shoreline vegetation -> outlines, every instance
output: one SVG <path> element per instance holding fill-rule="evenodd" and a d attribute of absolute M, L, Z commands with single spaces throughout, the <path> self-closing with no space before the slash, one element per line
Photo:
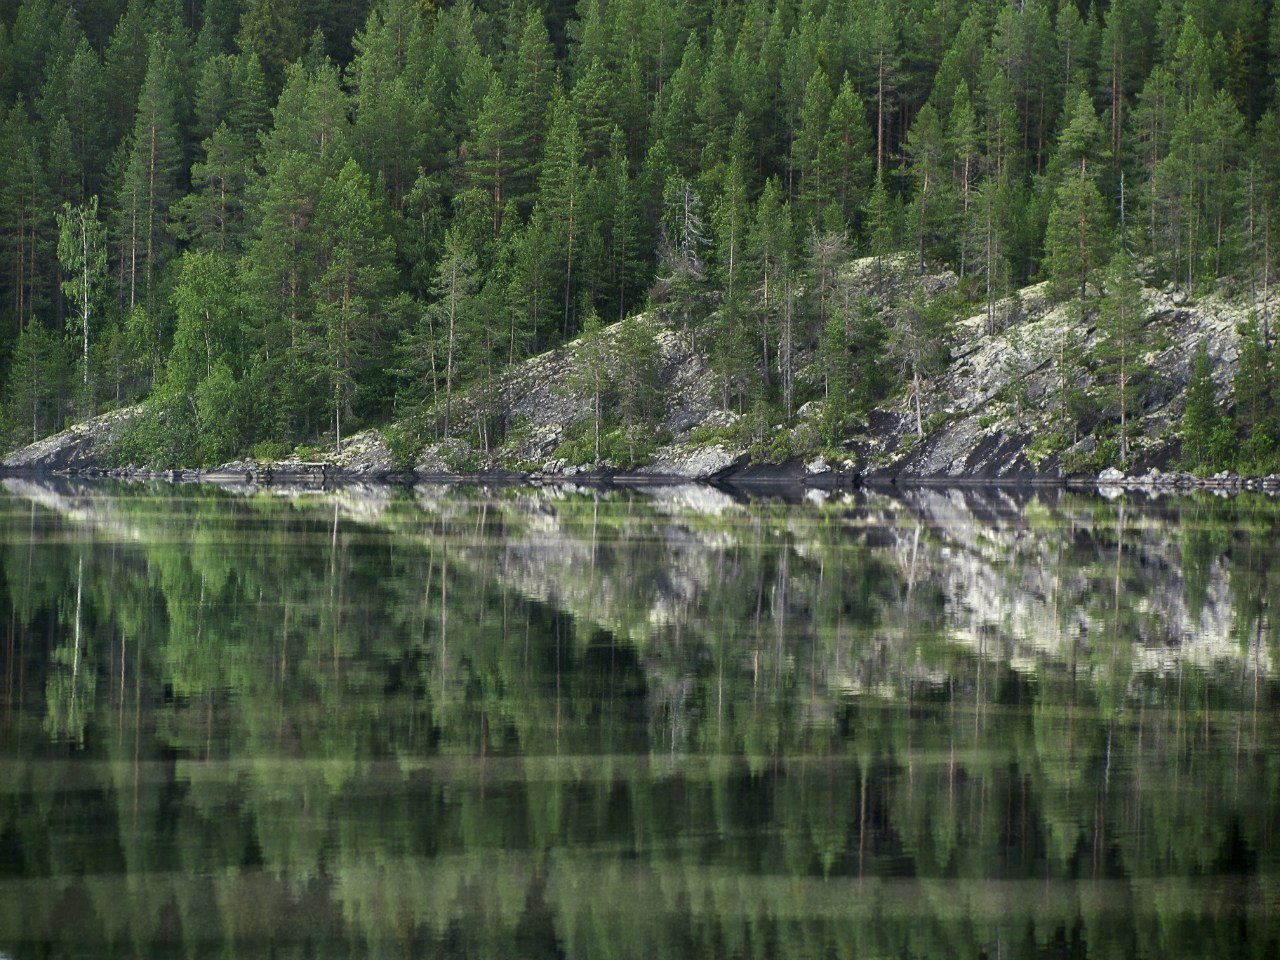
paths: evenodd
<path fill-rule="evenodd" d="M 1082 482 L 1159 488 L 1270 489 L 1280 471 L 1280 381 L 1275 329 L 1275 251 L 1280 248 L 1280 7 L 1262 0 L 1031 0 L 1013 5 L 984 0 L 746 0 L 713 6 L 677 0 L 423 4 L 413 0 L 207 0 L 203 2 L 0 0 L 0 269 L 0 437 L 5 469 L 158 475 L 483 476 L 796 480 L 819 484 L 910 482 Z"/>

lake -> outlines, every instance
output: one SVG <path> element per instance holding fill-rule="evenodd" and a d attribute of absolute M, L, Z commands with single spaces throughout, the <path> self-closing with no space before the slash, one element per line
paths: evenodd
<path fill-rule="evenodd" d="M 321 957 L 1274 958 L 1280 954 L 1280 502 L 1258 496 L 1106 499 L 1057 491 L 953 489 L 750 497 L 703 486 L 620 490 L 448 487 L 238 491 L 7 479 L 0 491 L 0 949 L 2 957 Z"/>

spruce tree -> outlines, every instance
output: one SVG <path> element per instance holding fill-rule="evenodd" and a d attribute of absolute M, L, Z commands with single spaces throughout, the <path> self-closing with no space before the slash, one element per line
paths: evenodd
<path fill-rule="evenodd" d="M 1181 425 L 1182 459 L 1187 468 L 1198 472 L 1220 469 L 1228 465 L 1224 462 L 1228 454 L 1222 442 L 1226 420 L 1216 398 L 1216 389 L 1213 378 L 1213 365 L 1206 346 L 1202 341 L 1196 352 L 1187 391 L 1187 398 Z"/>
<path fill-rule="evenodd" d="M 8 442 L 13 443 L 34 442 L 57 429 L 60 425 L 68 383 L 69 365 L 62 338 L 37 320 L 28 324 L 17 337 L 9 363 L 4 395 L 5 422 Z"/>
<path fill-rule="evenodd" d="M 1087 296 L 1090 284 L 1095 283 L 1102 265 L 1106 262 L 1109 237 L 1105 206 L 1097 187 L 1090 176 L 1077 170 L 1068 176 L 1057 191 L 1049 218 L 1045 241 L 1045 268 L 1056 294 L 1062 297 L 1077 296 L 1083 299 Z"/>
<path fill-rule="evenodd" d="M 1261 329 L 1257 318 L 1254 314 L 1238 331 L 1240 343 L 1239 359 L 1233 384 L 1234 428 L 1241 442 L 1240 455 L 1242 463 L 1255 471 L 1271 463 L 1277 442 L 1277 425 L 1274 406 L 1275 384 L 1270 362 L 1270 352 L 1264 344 Z"/>

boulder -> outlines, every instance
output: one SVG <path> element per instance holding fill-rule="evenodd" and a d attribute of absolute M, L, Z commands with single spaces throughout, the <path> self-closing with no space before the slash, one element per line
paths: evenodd
<path fill-rule="evenodd" d="M 111 450 L 127 426 L 142 410 L 139 404 L 106 413 L 83 422 L 10 453 L 2 462 L 6 469 L 39 472 L 77 472 L 107 469 Z"/>

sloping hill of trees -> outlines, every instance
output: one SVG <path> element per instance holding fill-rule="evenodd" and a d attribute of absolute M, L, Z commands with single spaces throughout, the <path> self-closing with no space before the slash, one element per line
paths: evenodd
<path fill-rule="evenodd" d="M 709 358 L 722 406 L 766 424 L 790 424 L 805 401 L 825 400 L 826 443 L 839 448 L 878 403 L 920 387 L 957 319 L 984 310 L 993 329 L 1007 321 L 999 305 L 1026 282 L 1049 280 L 1053 296 L 1102 329 L 1089 396 L 1062 415 L 1114 436 L 1123 459 L 1126 423 L 1154 345 L 1136 302 L 1138 282 L 1241 297 L 1258 311 L 1231 421 L 1202 395 L 1191 403 L 1189 444 L 1200 462 L 1275 463 L 1278 429 L 1270 312 L 1280 196 L 1280 14 L 1269 0 L 907 0 L 476 2 L 288 0 L 0 0 L 0 341 L 5 439 L 16 445 L 113 406 L 147 400 L 128 442 L 133 461 L 193 465 L 341 440 L 359 427 L 394 420 L 414 423 L 414 443 L 450 436 L 453 394 L 489 383 L 514 362 L 652 305 Z M 895 326 L 837 281 L 849 260 L 906 251 L 918 274 L 950 267 L 960 284 L 939 297 L 907 284 Z M 468 440 L 489 447 L 509 426 L 496 408 Z"/>

